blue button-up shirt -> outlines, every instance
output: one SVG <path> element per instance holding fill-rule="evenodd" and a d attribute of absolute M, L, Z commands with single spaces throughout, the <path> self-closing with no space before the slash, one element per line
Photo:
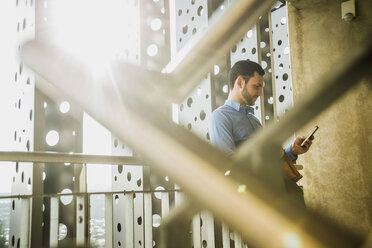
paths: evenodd
<path fill-rule="evenodd" d="M 209 124 L 209 132 L 211 143 L 231 156 L 234 152 L 236 147 L 242 142 L 250 138 L 254 133 L 262 128 L 260 121 L 254 116 L 254 109 L 248 105 L 244 107 L 237 102 L 230 100 L 226 100 L 225 104 L 217 109 L 213 112 Z M 285 149 L 285 151 L 294 163 L 298 157 L 291 153 L 291 145 Z"/>

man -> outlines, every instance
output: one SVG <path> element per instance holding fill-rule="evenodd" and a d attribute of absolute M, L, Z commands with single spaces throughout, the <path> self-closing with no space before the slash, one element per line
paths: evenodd
<path fill-rule="evenodd" d="M 232 155 L 239 144 L 248 139 L 257 131 L 261 129 L 261 123 L 253 114 L 254 109 L 251 107 L 262 94 L 264 85 L 263 76 L 265 72 L 259 64 L 248 60 L 243 60 L 235 63 L 230 72 L 229 79 L 229 85 L 230 91 L 227 99 L 224 105 L 215 110 L 212 114 L 209 125 L 209 131 L 210 139 L 212 144 L 228 154 Z M 284 177 L 284 181 L 289 202 L 297 203 L 299 207 L 305 207 L 302 189 L 298 187 L 296 182 Z M 288 146 L 285 151 L 294 164 L 297 159 L 298 155 L 307 152 L 312 143 L 310 139 L 302 148 L 301 144 L 307 137 L 301 136 L 296 138 L 292 145 Z"/>
<path fill-rule="evenodd" d="M 264 85 L 263 76 L 265 72 L 259 64 L 248 60 L 242 60 L 235 63 L 230 72 L 229 79 L 229 85 L 230 91 L 227 99 L 224 105 L 215 110 L 212 114 L 209 124 L 209 132 L 211 143 L 231 156 L 234 152 L 235 148 L 242 142 L 249 138 L 262 127 L 260 121 L 253 115 L 254 111 L 253 106 L 256 101 L 262 94 Z M 286 148 L 285 151 L 291 160 L 295 162 L 298 155 L 307 152 L 311 145 L 311 141 L 306 142 L 303 148 L 301 144 L 306 137 L 302 136 L 296 138 L 292 145 Z"/>

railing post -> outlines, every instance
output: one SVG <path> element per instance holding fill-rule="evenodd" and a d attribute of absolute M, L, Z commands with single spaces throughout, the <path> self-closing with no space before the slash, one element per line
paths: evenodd
<path fill-rule="evenodd" d="M 194 248 L 201 248 L 201 230 L 200 225 L 201 227 L 200 217 L 200 213 L 199 213 L 195 215 L 192 220 L 192 232 L 193 244 Z"/>
<path fill-rule="evenodd" d="M 234 240 L 235 248 L 243 248 L 243 245 L 241 235 L 236 231 L 234 231 Z"/>
<path fill-rule="evenodd" d="M 125 207 L 125 224 L 124 228 L 125 238 L 125 247 L 134 247 L 134 217 L 133 198 L 133 193 L 129 193 L 124 195 Z"/>
<path fill-rule="evenodd" d="M 20 238 L 22 242 L 21 243 L 20 247 L 23 248 L 28 248 L 29 246 L 29 236 L 30 228 L 29 230 L 30 224 L 30 203 L 31 199 L 29 198 L 24 198 L 22 199 L 21 200 L 21 223 L 20 230 L 21 228 Z"/>
<path fill-rule="evenodd" d="M 87 215 L 85 214 L 86 202 L 86 195 L 82 196 L 76 196 L 76 246 L 79 247 L 84 247 L 87 243 L 88 245 L 86 238 L 86 224 L 90 221 L 86 219 Z"/>
<path fill-rule="evenodd" d="M 152 202 L 151 193 L 144 193 L 144 226 L 145 240 L 144 242 L 145 246 L 143 247 L 148 248 L 152 248 L 153 246 L 152 226 Z"/>
<path fill-rule="evenodd" d="M 58 247 L 58 243 L 59 225 L 59 197 L 51 197 L 50 200 L 50 231 L 49 246 L 52 247 Z"/>
<path fill-rule="evenodd" d="M 222 223 L 222 236 L 223 248 L 230 248 L 230 231 L 228 225 L 226 223 Z"/>
<path fill-rule="evenodd" d="M 105 246 L 106 248 L 110 248 L 113 247 L 113 195 L 111 194 L 105 194 Z"/>

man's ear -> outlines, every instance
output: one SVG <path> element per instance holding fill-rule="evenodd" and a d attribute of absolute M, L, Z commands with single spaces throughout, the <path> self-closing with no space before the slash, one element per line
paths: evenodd
<path fill-rule="evenodd" d="M 241 76 L 238 76 L 235 82 L 235 85 L 239 88 L 244 88 L 245 83 L 245 79 Z"/>

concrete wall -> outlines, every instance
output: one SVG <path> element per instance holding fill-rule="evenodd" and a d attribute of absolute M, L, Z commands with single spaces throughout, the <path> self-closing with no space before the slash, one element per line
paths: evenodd
<path fill-rule="evenodd" d="M 305 135 L 316 125 L 320 126 L 311 149 L 307 154 L 301 156 L 298 162 L 305 166 L 303 183 L 306 204 L 309 208 L 325 214 L 341 224 L 363 235 L 370 231 L 372 226 L 372 81 L 369 77 L 349 92 L 300 131 L 297 135 Z M 341 0 L 322 1 L 318 0 L 299 0 L 288 3 L 288 17 L 294 100 L 295 105 L 313 84 L 321 83 L 321 79 L 332 73 L 332 65 L 347 59 L 358 42 L 366 38 L 372 30 L 372 0 L 356 0 L 357 16 L 350 24 L 341 19 Z"/>

